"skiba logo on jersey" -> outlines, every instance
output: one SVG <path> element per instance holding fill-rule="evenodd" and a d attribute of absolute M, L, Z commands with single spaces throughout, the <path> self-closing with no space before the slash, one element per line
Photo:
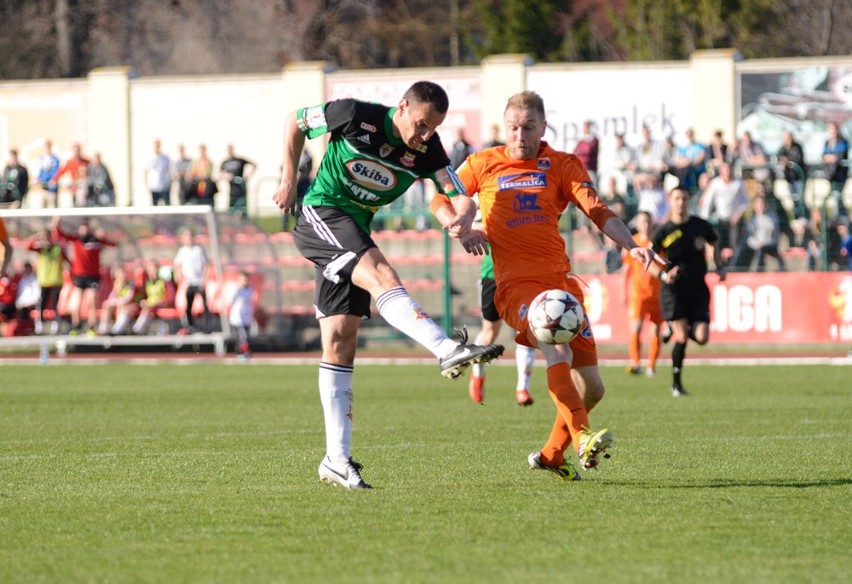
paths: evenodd
<path fill-rule="evenodd" d="M 392 171 L 386 167 L 376 162 L 362 159 L 356 159 L 348 162 L 347 167 L 354 182 L 371 190 L 384 191 L 390 191 L 396 186 L 397 182 L 396 177 Z"/>

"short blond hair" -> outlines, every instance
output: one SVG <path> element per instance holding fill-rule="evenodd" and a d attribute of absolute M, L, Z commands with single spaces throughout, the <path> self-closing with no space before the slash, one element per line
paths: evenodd
<path fill-rule="evenodd" d="M 530 109 L 534 110 L 541 115 L 544 120 L 545 116 L 544 102 L 541 96 L 535 92 L 527 90 L 518 93 L 511 96 L 508 101 L 504 112 L 511 108 L 524 109 Z"/>

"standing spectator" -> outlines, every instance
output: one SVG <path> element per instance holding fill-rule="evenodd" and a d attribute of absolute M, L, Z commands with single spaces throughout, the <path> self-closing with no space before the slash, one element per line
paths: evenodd
<path fill-rule="evenodd" d="M 114 269 L 114 278 L 111 291 L 101 306 L 101 315 L 98 333 L 102 335 L 120 335 L 125 333 L 136 310 L 135 301 L 136 290 L 132 279 L 128 277 L 125 267 L 119 266 Z M 113 313 L 115 321 L 111 329 L 109 325 Z"/>
<path fill-rule="evenodd" d="M 145 179 L 146 185 L 151 195 L 152 205 L 157 206 L 161 204 L 166 206 L 170 205 L 171 175 L 170 177 L 171 162 L 169 158 L 161 149 L 161 141 L 158 139 L 154 141 L 154 154 L 145 166 Z M 182 151 L 183 147 L 182 145 L 178 147 Z M 175 163 L 178 164 L 179 160 Z"/>
<path fill-rule="evenodd" d="M 87 311 L 87 336 L 93 337 L 96 333 L 95 326 L 97 318 L 97 298 L 100 287 L 100 268 L 101 252 L 105 246 L 116 246 L 115 242 L 106 237 L 102 229 L 93 230 L 88 219 L 84 218 L 78 227 L 77 234 L 62 231 L 61 220 L 58 216 L 53 223 L 55 237 L 62 242 L 71 243 L 71 272 L 74 288 L 70 302 L 72 327 L 70 334 L 75 337 L 80 333 L 81 316 L 84 305 Z"/>
<path fill-rule="evenodd" d="M 235 328 L 237 335 L 237 353 L 239 359 L 248 359 L 251 355 L 249 340 L 249 333 L 253 321 L 254 309 L 254 292 L 249 283 L 249 275 L 243 271 L 239 276 L 238 285 L 229 303 L 229 324 Z"/>
<path fill-rule="evenodd" d="M 146 276 L 144 286 L 144 296 L 140 302 L 140 314 L 132 328 L 133 334 L 141 335 L 146 333 L 148 325 L 152 319 L 156 318 L 158 309 L 172 307 L 174 304 L 175 292 L 173 283 L 161 275 L 159 268 L 154 260 L 146 260 L 145 269 Z"/>
<path fill-rule="evenodd" d="M 789 186 L 793 201 L 795 218 L 807 217 L 809 213 L 804 202 L 804 188 L 808 173 L 808 168 L 805 162 L 803 150 L 790 131 L 784 131 L 783 136 L 783 142 L 777 154 L 778 161 L 782 169 L 783 176 Z"/>
<path fill-rule="evenodd" d="M 848 143 L 841 133 L 836 123 L 829 123 L 827 127 L 828 137 L 823 150 L 822 160 L 825 178 L 830 181 L 832 193 L 837 206 L 837 216 L 843 220 L 848 220 L 848 214 L 843 201 L 843 192 L 848 175 L 848 154 L 849 150 Z"/>
<path fill-rule="evenodd" d="M 728 146 L 723 139 L 723 132 L 720 130 L 714 130 L 712 138 L 707 147 L 707 164 L 714 174 L 718 172 L 718 169 L 721 164 L 728 161 Z"/>
<path fill-rule="evenodd" d="M 86 179 L 86 168 L 90 161 L 82 155 L 82 147 L 80 143 L 74 143 L 72 146 L 72 157 L 64 162 L 50 179 L 51 183 L 58 184 L 59 179 L 67 173 L 73 182 L 71 187 L 73 200 L 74 205 L 80 207 L 85 206 L 87 194 Z"/>
<path fill-rule="evenodd" d="M 2 180 L 2 184 L 0 184 L 0 203 L 12 203 L 17 202 L 19 207 L 23 206 L 24 199 L 29 189 L 29 175 L 27 169 L 19 163 L 17 150 L 13 149 L 9 151 L 9 159 L 7 165 L 3 171 Z"/>
<path fill-rule="evenodd" d="M 667 166 L 664 160 L 664 145 L 658 141 L 653 139 L 651 131 L 649 127 L 643 125 L 642 130 L 643 141 L 635 151 L 637 160 L 637 166 L 634 178 L 634 191 L 638 192 L 644 182 L 647 175 L 654 175 L 660 182 L 666 171 Z"/>
<path fill-rule="evenodd" d="M 465 138 L 465 132 L 463 128 L 458 128 L 456 136 L 456 140 L 452 147 L 450 158 L 451 165 L 454 170 L 458 168 L 474 150 Z"/>
<path fill-rule="evenodd" d="M 678 148 L 675 160 L 674 168 L 668 171 L 678 178 L 680 186 L 687 188 L 692 192 L 697 188 L 699 178 L 706 170 L 706 165 L 707 151 L 706 147 L 695 139 L 694 129 L 688 127 L 685 133 L 687 140 L 686 144 Z"/>
<path fill-rule="evenodd" d="M 2 260 L 0 260 L 0 278 L 7 277 L 11 263 L 13 250 L 3 217 L 0 217 L 0 252 L 2 252 Z"/>
<path fill-rule="evenodd" d="M 171 170 L 172 181 L 177 184 L 178 194 L 179 203 L 184 205 L 187 201 L 187 196 L 190 190 L 192 160 L 186 155 L 185 146 L 182 144 L 178 144 L 178 153 Z"/>
<path fill-rule="evenodd" d="M 590 119 L 582 122 L 582 134 L 575 147 L 573 154 L 577 156 L 589 174 L 593 184 L 596 185 L 598 180 L 599 141 L 597 137 L 593 132 L 593 123 Z"/>
<path fill-rule="evenodd" d="M 203 308 L 204 333 L 208 324 L 209 314 L 205 287 L 209 268 L 209 261 L 203 247 L 195 242 L 192 230 L 185 230 L 181 236 L 182 244 L 178 251 L 174 260 L 175 274 L 175 280 L 178 287 L 183 287 L 185 292 L 186 308 L 182 320 L 184 326 L 180 333 L 185 334 L 196 332 L 195 322 L 192 309 L 196 296 L 200 297 Z"/>
<path fill-rule="evenodd" d="M 669 207 L 667 198 L 662 186 L 658 177 L 649 174 L 645 176 L 638 195 L 638 201 L 637 212 L 644 212 L 648 213 L 654 225 L 659 225 L 665 222 Z"/>
<path fill-rule="evenodd" d="M 93 158 L 86 168 L 87 200 L 87 206 L 114 206 L 115 202 L 115 195 L 113 183 L 109 172 L 107 168 L 103 163 L 100 153 L 95 153 Z"/>
<path fill-rule="evenodd" d="M 652 249 L 665 257 L 671 263 L 667 271 L 661 271 L 654 265 L 651 270 L 657 272 L 664 285 L 661 291 L 661 301 L 664 318 L 670 323 L 671 337 L 674 342 L 672 353 L 672 367 L 673 383 L 671 391 L 673 397 L 686 396 L 687 392 L 682 383 L 682 371 L 686 354 L 686 345 L 689 338 L 701 346 L 709 342 L 710 322 L 710 292 L 706 283 L 708 246 L 712 248 L 713 258 L 720 280 L 726 279 L 715 230 L 706 220 L 690 215 L 689 208 L 690 191 L 682 187 L 676 187 L 670 195 L 671 212 L 669 221 L 654 233 Z"/>
<path fill-rule="evenodd" d="M 746 236 L 744 249 L 747 248 L 749 255 L 754 256 L 749 263 L 750 270 L 761 272 L 765 270 L 765 258 L 769 256 L 774 258 L 778 263 L 780 271 L 786 271 L 786 265 L 778 250 L 780 234 L 780 223 L 777 213 L 773 210 L 767 209 L 766 197 L 762 193 L 755 196 L 753 200 L 753 212 L 746 225 Z M 745 259 L 737 260 L 736 265 L 742 265 L 746 263 Z"/>
<path fill-rule="evenodd" d="M 256 168 L 256 164 L 253 162 L 244 158 L 236 156 L 233 144 L 228 144 L 226 148 L 228 157 L 222 162 L 218 178 L 229 181 L 229 206 L 231 210 L 240 210 L 243 217 L 247 216 L 247 198 L 248 189 L 247 182 Z"/>
<path fill-rule="evenodd" d="M 214 201 L 214 195 L 219 191 L 213 178 L 213 162 L 208 158 L 206 145 L 202 144 L 199 147 L 199 157 L 193 161 L 190 170 L 190 176 L 189 191 L 186 196 L 187 203 L 213 205 Z"/>
<path fill-rule="evenodd" d="M 649 351 L 645 373 L 647 377 L 653 377 L 655 373 L 656 363 L 660 350 L 660 326 L 663 322 L 660 301 L 661 284 L 659 279 L 646 270 L 642 264 L 625 251 L 623 260 L 627 266 L 625 273 L 625 302 L 628 308 L 629 328 L 629 342 L 628 346 L 630 363 L 627 372 L 638 375 L 641 371 L 641 335 L 645 320 L 649 320 L 651 325 L 651 334 L 649 342 Z M 632 238 L 639 247 L 650 247 L 652 242 L 650 238 L 651 218 L 647 212 L 641 212 L 637 214 L 635 223 L 636 233 Z"/>
<path fill-rule="evenodd" d="M 486 148 L 500 146 L 505 145 L 505 142 L 500 139 L 500 124 L 493 124 L 491 127 L 491 138 L 485 143 L 483 147 Z"/>
<path fill-rule="evenodd" d="M 821 263 L 821 248 L 818 242 L 811 225 L 808 219 L 803 217 L 791 221 L 791 231 L 793 235 L 790 242 L 790 247 L 803 249 L 806 253 L 806 265 L 808 271 L 817 271 Z"/>
<path fill-rule="evenodd" d="M 638 168 L 638 162 L 634 149 L 626 144 L 623 134 L 620 133 L 615 135 L 615 143 L 612 162 L 611 160 L 612 168 L 607 168 L 606 171 L 614 170 L 623 177 L 626 187 L 627 195 L 631 198 L 635 197 L 634 186 L 635 173 Z"/>
<path fill-rule="evenodd" d="M 770 179 L 770 171 L 768 167 L 768 159 L 765 151 L 763 147 L 760 143 L 753 140 L 750 132 L 746 131 L 742 135 L 737 147 L 734 157 L 735 162 L 740 165 L 742 170 L 741 175 L 744 180 L 754 179 L 756 182 L 765 183 Z"/>
<path fill-rule="evenodd" d="M 37 177 L 37 181 L 40 185 L 44 193 L 44 207 L 56 207 L 57 203 L 57 184 L 50 181 L 60 167 L 60 160 L 53 153 L 51 140 L 45 140 L 45 151 L 39 158 L 38 163 L 39 171 Z"/>
<path fill-rule="evenodd" d="M 717 223 L 719 239 L 718 244 L 718 249 L 727 248 L 736 249 L 737 237 L 739 232 L 741 219 L 748 206 L 749 201 L 743 182 L 739 179 L 733 176 L 731 164 L 726 162 L 719 165 L 719 175 L 711 179 L 700 200 L 699 217 Z"/>
<path fill-rule="evenodd" d="M 626 223 L 631 219 L 626 216 L 625 199 L 619 191 L 618 181 L 615 175 L 610 175 L 607 180 L 605 188 L 600 193 L 600 200 L 610 208 L 617 217 Z"/>
<path fill-rule="evenodd" d="M 36 334 L 42 334 L 45 317 L 45 311 L 49 309 L 53 310 L 54 317 L 51 327 L 51 334 L 57 334 L 59 327 L 60 317 L 58 305 L 59 296 L 64 282 L 63 277 L 63 265 L 70 262 L 62 245 L 53 239 L 51 230 L 47 229 L 34 235 L 28 242 L 28 249 L 37 252 L 36 275 L 41 290 L 35 329 Z"/>
<path fill-rule="evenodd" d="M 840 236 L 840 255 L 848 260 L 848 269 L 852 272 L 852 234 L 850 234 L 849 227 L 844 223 L 839 223 L 837 229 L 838 233 Z"/>

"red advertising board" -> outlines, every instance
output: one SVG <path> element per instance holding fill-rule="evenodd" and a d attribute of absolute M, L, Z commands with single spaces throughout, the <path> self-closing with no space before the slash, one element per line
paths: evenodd
<path fill-rule="evenodd" d="M 852 342 L 852 272 L 790 272 L 786 273 L 733 273 L 722 283 L 715 274 L 709 274 L 706 279 L 711 292 L 711 339 L 715 342 L 735 344 L 776 343 L 790 344 L 809 343 Z M 624 278 L 623 274 L 581 276 L 587 285 L 585 305 L 598 343 L 626 343 L 628 339 Z"/>

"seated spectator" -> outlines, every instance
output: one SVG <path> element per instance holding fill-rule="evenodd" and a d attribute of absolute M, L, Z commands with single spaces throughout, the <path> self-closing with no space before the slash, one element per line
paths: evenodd
<path fill-rule="evenodd" d="M 42 334 L 46 310 L 53 310 L 54 319 L 51 325 L 51 334 L 56 334 L 59 329 L 60 316 L 58 307 L 58 303 L 62 287 L 64 283 L 63 274 L 63 263 L 70 263 L 63 247 L 57 242 L 53 240 L 51 232 L 48 228 L 30 237 L 28 241 L 28 250 L 38 252 L 36 268 L 37 280 L 41 290 L 35 327 L 35 334 Z"/>
<path fill-rule="evenodd" d="M 783 143 L 777 154 L 778 162 L 781 167 L 781 172 L 786 182 L 788 183 L 794 206 L 794 214 L 796 218 L 807 217 L 808 211 L 804 202 L 804 189 L 808 174 L 808 168 L 805 162 L 803 150 L 801 146 L 794 138 L 790 131 L 784 131 L 783 136 Z"/>
<path fill-rule="evenodd" d="M 625 219 L 625 202 L 624 197 L 619 193 L 617 177 L 611 174 L 607 179 L 605 189 L 599 193 L 600 200 L 605 204 L 621 219 L 626 222 L 630 219 Z"/>
<path fill-rule="evenodd" d="M 650 215 L 653 225 L 657 226 L 665 223 L 668 212 L 668 200 L 658 177 L 651 175 L 646 175 L 638 195 L 638 203 L 637 212 L 646 212 Z"/>
<path fill-rule="evenodd" d="M 821 249 L 811 225 L 809 221 L 805 218 L 791 220 L 791 228 L 793 236 L 790 242 L 790 247 L 802 249 L 806 251 L 807 263 L 807 271 L 817 271 L 821 264 Z"/>
<path fill-rule="evenodd" d="M 643 140 L 639 147 L 635 149 L 636 161 L 636 167 L 634 175 L 634 192 L 638 192 L 647 175 L 652 175 L 661 180 L 666 171 L 667 167 L 664 158 L 664 148 L 663 144 L 653 139 L 651 131 L 647 126 L 643 126 L 642 130 Z"/>
<path fill-rule="evenodd" d="M 708 172 L 714 175 L 718 173 L 718 169 L 721 164 L 728 161 L 728 146 L 723 139 L 723 132 L 720 130 L 715 130 L 712 138 L 707 148 L 708 154 L 707 159 Z"/>
<path fill-rule="evenodd" d="M 136 292 L 134 284 L 128 276 L 125 268 L 118 266 L 114 271 L 114 278 L 112 290 L 101 306 L 101 317 L 98 331 L 100 335 L 110 334 L 115 335 L 120 335 L 125 333 L 137 308 L 134 299 Z M 109 327 L 110 321 L 114 317 L 115 322 L 111 328 Z"/>
<path fill-rule="evenodd" d="M 842 220 L 836 219 L 831 222 L 831 227 L 828 234 L 828 260 L 829 264 L 828 269 L 831 271 L 841 271 L 852 270 L 852 238 L 850 238 L 850 231 L 848 225 Z"/>
<path fill-rule="evenodd" d="M 842 194 L 848 175 L 849 169 L 847 165 L 849 149 L 847 141 L 841 133 L 837 123 L 829 123 L 827 127 L 828 137 L 823 149 L 822 161 L 825 178 L 830 181 L 832 193 L 837 209 L 837 216 L 848 222 L 848 212 L 845 207 Z"/>
<path fill-rule="evenodd" d="M 749 201 L 743 182 L 733 176 L 731 164 L 723 162 L 719 167 L 719 175 L 710 180 L 701 198 L 701 203 L 698 213 L 700 217 L 715 223 L 719 234 L 719 243 L 720 249 L 725 248 L 736 249 L 737 239 L 741 219 L 748 206 Z"/>
<path fill-rule="evenodd" d="M 137 335 L 146 334 L 150 322 L 157 317 L 157 310 L 174 307 L 175 295 L 175 288 L 170 278 L 164 278 L 155 262 L 150 260 L 145 263 L 146 278 L 144 289 L 144 297 L 140 302 L 140 314 L 132 328 L 132 332 Z"/>
<path fill-rule="evenodd" d="M 706 169 L 706 163 L 707 151 L 704 145 L 696 141 L 693 128 L 687 128 L 686 133 L 687 143 L 677 149 L 674 161 L 674 167 L 669 169 L 669 173 L 677 177 L 679 181 L 679 185 L 688 189 L 692 192 L 696 190 L 699 176 L 705 173 Z"/>
<path fill-rule="evenodd" d="M 761 144 L 753 140 L 750 133 L 746 131 L 742 135 L 736 150 L 733 154 L 734 160 L 742 169 L 741 175 L 743 180 L 753 179 L 758 182 L 762 183 L 766 183 L 769 179 L 771 175 L 768 165 L 768 159 L 765 151 Z"/>
<path fill-rule="evenodd" d="M 776 211 L 767 209 L 766 197 L 762 194 L 758 194 L 753 201 L 753 212 L 746 224 L 746 232 L 745 245 L 742 250 L 744 256 L 734 261 L 735 266 L 748 264 L 751 271 L 761 272 L 765 270 L 765 260 L 766 256 L 773 257 L 778 263 L 779 271 L 786 271 L 785 263 L 778 250 L 780 234 L 780 223 Z"/>

